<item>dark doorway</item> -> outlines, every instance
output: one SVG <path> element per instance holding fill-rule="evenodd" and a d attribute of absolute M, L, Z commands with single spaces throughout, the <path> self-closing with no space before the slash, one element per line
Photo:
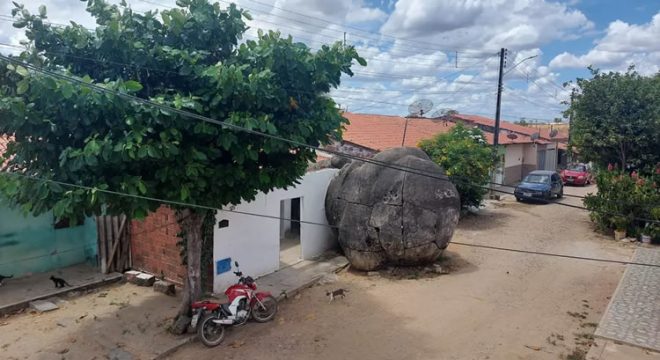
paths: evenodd
<path fill-rule="evenodd" d="M 291 265 L 300 261 L 302 257 L 301 246 L 301 228 L 300 224 L 301 214 L 301 198 L 286 199 L 281 201 L 280 206 L 280 267 Z"/>

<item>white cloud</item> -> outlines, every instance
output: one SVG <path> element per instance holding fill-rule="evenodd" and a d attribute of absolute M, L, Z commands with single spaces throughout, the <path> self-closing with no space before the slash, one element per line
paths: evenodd
<path fill-rule="evenodd" d="M 518 50 L 533 47 L 590 29 L 594 26 L 581 11 L 571 9 L 565 4 L 551 2 L 543 0 L 499 0 L 485 1 L 463 0 L 448 1 L 398 0 L 394 11 L 381 29 L 385 33 L 391 33 L 406 38 L 414 38 L 429 42 L 442 43 L 444 47 L 465 48 L 494 51 L 502 47 Z"/>
<path fill-rule="evenodd" d="M 582 56 L 566 52 L 560 54 L 550 61 L 549 66 L 554 69 L 569 68 L 583 68 L 590 65 L 607 70 L 614 70 L 621 71 L 634 64 L 639 72 L 645 74 L 651 74 L 660 71 L 660 16 L 659 11 L 650 22 L 643 24 L 629 24 L 618 20 L 610 23 L 603 37 L 597 41 L 594 47 Z"/>
<path fill-rule="evenodd" d="M 379 9 L 375 8 L 370 8 L 360 7 L 349 12 L 346 16 L 347 22 L 352 23 L 357 23 L 375 21 L 380 21 L 386 19 L 388 15 L 383 11 Z"/>

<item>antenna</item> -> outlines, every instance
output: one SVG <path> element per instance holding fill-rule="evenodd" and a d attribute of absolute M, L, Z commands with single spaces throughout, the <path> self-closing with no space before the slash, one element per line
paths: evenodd
<path fill-rule="evenodd" d="M 519 138 L 518 137 L 518 135 L 512 132 L 510 132 L 507 134 L 507 138 L 511 139 L 512 140 Z"/>
<path fill-rule="evenodd" d="M 408 117 L 423 117 L 427 113 L 433 108 L 433 102 L 428 99 L 422 99 L 414 101 L 408 108 L 409 113 Z"/>
<path fill-rule="evenodd" d="M 531 140 L 535 141 L 535 140 L 539 139 L 540 135 L 540 133 L 538 132 L 534 133 L 531 136 Z"/>

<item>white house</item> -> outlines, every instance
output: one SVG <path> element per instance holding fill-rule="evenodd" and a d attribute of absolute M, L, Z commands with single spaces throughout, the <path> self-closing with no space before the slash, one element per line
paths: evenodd
<path fill-rule="evenodd" d="M 243 272 L 255 277 L 271 273 L 302 260 L 312 259 L 337 246 L 337 240 L 330 227 L 311 224 L 305 222 L 327 224 L 325 209 L 325 199 L 327 187 L 338 171 L 337 169 L 324 169 L 314 172 L 309 172 L 300 180 L 299 184 L 286 189 L 277 189 L 268 193 L 258 193 L 256 200 L 225 208 L 236 212 L 218 211 L 216 215 L 218 225 L 214 230 L 214 245 L 213 249 L 214 269 L 213 292 L 222 292 L 229 285 L 235 283 L 236 277 L 231 271 L 234 261 L 238 261 Z M 304 222 L 281 220 L 281 218 L 299 220 Z M 244 213 L 265 215 L 263 217 L 248 215 Z"/>

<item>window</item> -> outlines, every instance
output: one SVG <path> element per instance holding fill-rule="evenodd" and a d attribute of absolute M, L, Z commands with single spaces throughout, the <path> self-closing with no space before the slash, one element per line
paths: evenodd
<path fill-rule="evenodd" d="M 536 174 L 531 174 L 527 176 L 526 176 L 524 180 L 524 182 L 531 183 L 546 183 L 546 184 L 550 182 L 550 176 L 546 175 Z"/>

